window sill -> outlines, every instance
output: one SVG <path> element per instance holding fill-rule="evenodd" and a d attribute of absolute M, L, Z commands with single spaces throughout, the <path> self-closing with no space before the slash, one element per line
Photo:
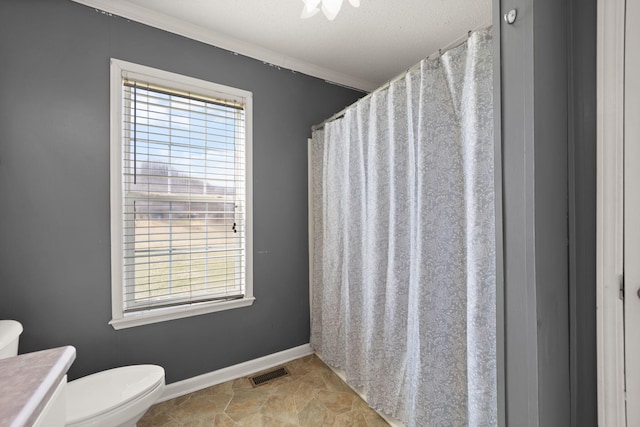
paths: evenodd
<path fill-rule="evenodd" d="M 185 306 L 181 306 L 162 308 L 125 314 L 121 317 L 112 319 L 109 323 L 116 330 L 139 326 L 199 315 L 236 308 L 251 306 L 256 298 L 253 297 L 245 297 L 245 298 L 231 301 L 213 302 L 207 302 Z"/>

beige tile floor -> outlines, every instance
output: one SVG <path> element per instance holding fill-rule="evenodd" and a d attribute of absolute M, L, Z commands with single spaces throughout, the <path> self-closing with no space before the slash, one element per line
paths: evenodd
<path fill-rule="evenodd" d="M 295 426 L 345 426 L 380 427 L 389 425 L 373 410 L 314 354 L 285 364 L 290 374 L 254 388 L 247 377 L 214 386 L 183 396 L 154 405 L 137 424 L 138 427 L 161 426 L 175 427 L 202 426 L 288 427 Z"/>

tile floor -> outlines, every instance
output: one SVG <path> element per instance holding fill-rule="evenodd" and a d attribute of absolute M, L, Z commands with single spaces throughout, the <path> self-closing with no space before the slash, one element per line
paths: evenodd
<path fill-rule="evenodd" d="M 138 427 L 161 426 L 175 427 L 202 426 L 290 427 L 295 426 L 346 426 L 381 427 L 389 425 L 356 394 L 314 354 L 285 364 L 290 374 L 254 388 L 247 377 L 214 386 L 183 396 L 154 405 L 137 424 Z"/>

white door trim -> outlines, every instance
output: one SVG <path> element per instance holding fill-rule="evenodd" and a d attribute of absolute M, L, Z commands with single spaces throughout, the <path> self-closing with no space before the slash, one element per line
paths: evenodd
<path fill-rule="evenodd" d="M 623 175 L 624 157 L 623 153 L 624 97 L 624 58 L 625 0 L 598 0 L 597 49 L 597 279 L 596 283 L 598 422 L 599 427 L 626 427 L 624 376 L 623 302 L 619 297 L 619 286 L 623 268 Z"/>
<path fill-rule="evenodd" d="M 640 302 L 637 291 L 640 284 L 640 265 L 637 261 L 640 257 L 640 223 L 638 213 L 640 209 L 640 194 L 637 190 L 637 183 L 640 178 L 640 146 L 639 142 L 640 136 L 640 96 L 640 81 L 637 77 L 640 70 L 640 52 L 638 44 L 640 37 L 640 27 L 637 22 L 640 17 L 640 0 L 626 0 L 625 52 L 624 63 L 625 68 L 624 129 L 625 192 L 624 197 L 624 268 L 625 284 L 624 319 L 625 380 L 626 416 L 628 426 L 640 426 L 640 363 L 640 342 L 636 325 L 640 324 Z"/>

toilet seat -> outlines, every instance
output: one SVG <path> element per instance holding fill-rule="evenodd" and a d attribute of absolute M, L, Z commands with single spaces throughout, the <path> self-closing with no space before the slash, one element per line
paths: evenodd
<path fill-rule="evenodd" d="M 151 405 L 147 402 L 152 398 L 151 404 L 156 402 L 164 387 L 164 368 L 154 365 L 134 365 L 122 367 L 100 372 L 69 382 L 67 388 L 67 426 L 82 425 L 101 425 L 100 420 L 113 417 L 116 412 L 131 412 L 132 406 L 140 406 L 143 412 Z"/>

